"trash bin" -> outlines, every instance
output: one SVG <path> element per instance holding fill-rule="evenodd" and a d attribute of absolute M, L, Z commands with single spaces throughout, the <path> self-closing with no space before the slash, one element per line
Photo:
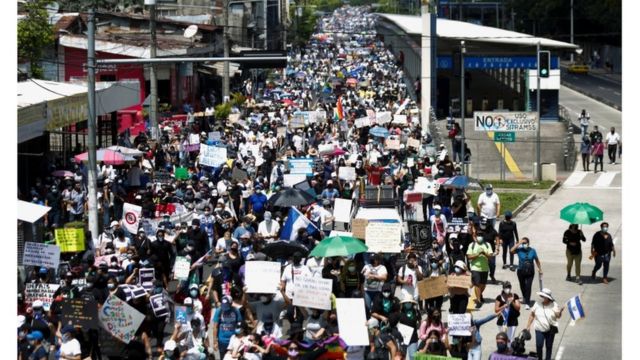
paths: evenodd
<path fill-rule="evenodd" d="M 542 180 L 547 180 L 556 181 L 556 174 L 557 172 L 556 167 L 556 163 L 543 163 L 541 164 Z"/>

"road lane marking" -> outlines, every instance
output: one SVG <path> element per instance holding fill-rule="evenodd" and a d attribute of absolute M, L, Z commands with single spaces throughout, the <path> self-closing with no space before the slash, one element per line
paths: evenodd
<path fill-rule="evenodd" d="M 564 186 L 574 186 L 580 184 L 586 176 L 588 172 L 573 172 L 565 181 L 563 185 Z"/>
<path fill-rule="evenodd" d="M 616 95 L 621 96 L 621 93 L 619 92 L 614 92 L 616 91 L 612 92 Z"/>
<path fill-rule="evenodd" d="M 563 188 L 570 189 L 581 189 L 600 190 L 620 190 L 623 188 L 621 187 L 603 187 L 583 186 L 567 186 Z"/>
<path fill-rule="evenodd" d="M 608 187 L 618 173 L 617 171 L 612 171 L 614 172 L 610 172 L 602 173 L 598 178 L 594 184 L 594 187 Z"/>
<path fill-rule="evenodd" d="M 510 172 L 520 179 L 525 178 L 521 171 L 503 142 L 494 142 L 495 145 L 499 152 L 502 158 L 502 147 L 504 147 L 504 160 Z M 489 131 L 487 134 L 490 139 L 494 140 L 494 132 Z"/>
<path fill-rule="evenodd" d="M 562 344 L 558 349 L 558 352 L 556 354 L 555 360 L 561 360 L 562 358 L 563 353 L 565 348 Z"/>

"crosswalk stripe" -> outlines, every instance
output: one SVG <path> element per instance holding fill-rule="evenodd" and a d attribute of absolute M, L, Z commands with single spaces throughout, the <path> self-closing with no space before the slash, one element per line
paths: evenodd
<path fill-rule="evenodd" d="M 586 176 L 588 172 L 573 172 L 565 181 L 563 185 L 566 186 L 574 186 L 580 184 Z"/>
<path fill-rule="evenodd" d="M 603 173 L 599 176 L 594 185 L 594 187 L 605 187 L 609 186 L 615 177 L 615 176 L 619 173 L 615 171 L 613 172 L 609 172 Z"/>

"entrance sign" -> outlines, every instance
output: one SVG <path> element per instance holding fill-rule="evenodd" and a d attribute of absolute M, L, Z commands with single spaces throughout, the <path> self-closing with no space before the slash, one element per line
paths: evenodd
<path fill-rule="evenodd" d="M 536 131 L 538 126 L 538 118 L 536 112 L 499 112 L 474 112 L 474 117 L 475 131 L 515 132 L 519 132 Z"/>

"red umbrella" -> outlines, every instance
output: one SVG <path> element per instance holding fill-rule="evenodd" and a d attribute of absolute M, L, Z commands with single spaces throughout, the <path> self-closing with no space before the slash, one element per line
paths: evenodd
<path fill-rule="evenodd" d="M 330 154 L 333 156 L 338 156 L 346 154 L 347 152 L 343 149 L 339 147 L 338 147 L 334 149 L 333 153 Z"/>
<path fill-rule="evenodd" d="M 446 177 L 444 177 L 436 179 L 436 181 L 438 184 L 442 184 L 448 180 L 450 178 Z"/>
<path fill-rule="evenodd" d="M 96 150 L 96 162 L 103 162 L 108 165 L 121 165 L 128 161 L 135 161 L 135 159 L 131 157 L 128 157 L 121 153 L 116 151 L 104 149 Z M 88 152 L 87 152 L 74 156 L 75 162 L 84 162 L 88 161 Z"/>
<path fill-rule="evenodd" d="M 52 176 L 57 177 L 73 177 L 75 174 L 73 172 L 66 170 L 57 170 L 52 173 Z"/>
<path fill-rule="evenodd" d="M 295 103 L 290 99 L 287 98 L 287 99 L 282 100 L 281 102 L 286 105 L 289 106 Z"/>

